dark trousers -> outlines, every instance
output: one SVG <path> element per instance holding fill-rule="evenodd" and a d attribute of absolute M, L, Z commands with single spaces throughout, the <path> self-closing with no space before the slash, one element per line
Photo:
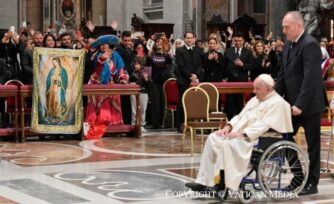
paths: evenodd
<path fill-rule="evenodd" d="M 243 94 L 226 94 L 226 103 L 224 108 L 224 112 L 225 112 L 229 120 L 233 118 L 233 116 L 238 115 L 241 111 L 243 107 Z"/>
<path fill-rule="evenodd" d="M 130 96 L 127 96 L 121 95 L 121 105 L 122 115 L 123 123 L 126 124 L 131 124 L 131 113 L 132 115 L 131 109 L 131 105 Z"/>
<path fill-rule="evenodd" d="M 293 126 L 294 132 L 290 134 L 288 140 L 294 142 L 294 138 L 293 137 L 297 132 L 300 126 L 304 126 L 303 127 L 305 131 L 305 136 L 308 148 L 309 162 L 310 160 L 309 171 L 309 176 L 307 182 L 313 185 L 318 185 L 320 177 L 320 148 L 321 142 L 320 144 L 321 124 L 321 117 L 322 113 L 318 113 L 314 114 L 305 116 L 293 116 L 292 119 Z"/>
<path fill-rule="evenodd" d="M 181 127 L 184 122 L 184 114 L 182 102 L 182 98 L 184 93 L 189 87 L 189 86 L 187 83 L 186 85 L 182 84 L 183 85 L 178 84 L 179 94 L 179 101 L 177 106 L 176 115 L 176 121 L 175 119 L 176 126 L 178 130 L 181 130 Z"/>
<path fill-rule="evenodd" d="M 152 84 L 150 98 L 151 103 L 150 108 L 150 114 L 151 122 L 152 126 L 158 127 L 162 125 L 163 116 L 164 110 L 164 98 L 162 85 L 158 83 L 153 82 Z"/>

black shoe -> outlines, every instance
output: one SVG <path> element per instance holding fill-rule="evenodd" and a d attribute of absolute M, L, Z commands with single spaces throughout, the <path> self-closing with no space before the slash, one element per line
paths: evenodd
<path fill-rule="evenodd" d="M 199 192 L 204 191 L 207 186 L 205 186 L 201 184 L 193 182 L 188 182 L 190 183 L 186 183 L 185 186 L 189 188 L 193 191 L 197 191 Z"/>
<path fill-rule="evenodd" d="M 146 128 L 151 129 L 158 129 L 162 128 L 158 125 L 153 125 L 149 127 Z"/>
<path fill-rule="evenodd" d="M 210 197 L 212 196 L 216 198 L 222 199 L 226 198 L 225 196 L 226 194 L 224 190 L 218 191 L 216 190 L 219 190 L 214 188 L 216 187 L 211 187 L 196 183 L 192 182 L 193 183 L 186 183 L 185 186 L 189 188 L 193 191 L 206 195 L 210 196 Z"/>
<path fill-rule="evenodd" d="M 284 191 L 292 191 L 296 189 L 300 186 L 304 179 L 304 177 L 300 178 L 296 177 L 294 177 L 291 181 L 289 185 L 284 188 Z"/>
<path fill-rule="evenodd" d="M 225 187 L 225 185 L 217 184 L 212 188 L 214 194 L 213 194 L 215 198 L 221 199 L 222 200 L 226 200 L 226 199 L 228 195 L 228 191 Z"/>
<path fill-rule="evenodd" d="M 318 190 L 317 186 L 316 186 L 312 184 L 306 184 L 302 191 L 298 194 L 301 196 L 315 194 L 319 193 L 318 192 Z"/>

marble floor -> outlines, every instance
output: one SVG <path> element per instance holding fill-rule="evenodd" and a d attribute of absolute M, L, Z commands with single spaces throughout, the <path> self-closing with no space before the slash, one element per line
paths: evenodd
<path fill-rule="evenodd" d="M 174 129 L 149 130 L 140 139 L 121 136 L 109 136 L 97 141 L 62 140 L 46 137 L 42 141 L 33 138 L 22 144 L 16 144 L 10 141 L 0 141 L 0 203 L 32 203 L 36 204 L 53 203 L 57 204 L 72 203 L 82 204 L 95 203 L 99 204 L 106 203 L 160 204 L 175 203 L 187 204 L 192 203 L 204 204 L 222 203 L 211 196 L 203 196 L 194 194 L 185 187 L 184 183 L 194 180 L 198 170 L 201 152 L 203 147 L 200 136 L 196 137 L 195 146 L 195 155 L 190 157 L 189 139 L 182 150 L 180 143 L 181 134 L 176 134 Z M 325 172 L 326 168 L 330 171 L 334 168 L 334 161 L 332 151 L 328 156 L 330 141 L 330 133 L 325 131 L 322 135 L 322 159 L 321 163 L 323 168 L 319 188 L 319 194 L 308 196 L 300 196 L 282 203 L 334 203 L 334 195 L 332 190 L 334 186 L 334 178 L 331 173 Z M 254 203 L 281 203 L 260 196 L 256 196 Z M 231 195 L 225 203 L 239 203 L 236 196 Z M 302 141 L 302 146 L 305 150 L 305 141 Z M 329 155 L 329 163 L 326 162 Z"/>

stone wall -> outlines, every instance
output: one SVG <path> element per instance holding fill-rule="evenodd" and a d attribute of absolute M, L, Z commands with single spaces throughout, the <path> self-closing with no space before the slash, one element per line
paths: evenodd
<path fill-rule="evenodd" d="M 5 0 L 0 0 L 0 28 L 3 29 L 9 29 L 10 26 L 15 26 L 16 30 L 16 33 L 19 26 L 18 15 L 18 0 L 9 0 L 11 1 Z"/>

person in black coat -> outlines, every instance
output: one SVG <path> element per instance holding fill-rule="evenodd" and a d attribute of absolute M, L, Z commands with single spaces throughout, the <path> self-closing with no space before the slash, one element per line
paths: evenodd
<path fill-rule="evenodd" d="M 25 44 L 25 48 L 23 52 L 21 53 L 20 57 L 22 72 L 21 81 L 25 84 L 33 85 L 33 45 L 27 45 L 27 42 L 28 44 L 30 40 L 28 40 Z"/>
<path fill-rule="evenodd" d="M 249 73 L 253 68 L 254 63 L 253 62 L 253 57 L 251 51 L 243 47 L 244 43 L 244 38 L 243 33 L 239 32 L 234 33 L 232 38 L 234 43 L 235 47 L 231 47 L 226 50 L 225 57 L 225 65 L 227 73 L 227 82 L 247 82 L 249 79 Z M 226 107 L 224 108 L 228 118 L 231 119 L 235 115 L 239 114 L 242 109 L 243 105 L 243 94 L 226 94 Z"/>
<path fill-rule="evenodd" d="M 172 63 L 172 59 L 168 52 L 163 46 L 164 39 L 160 38 L 157 38 L 153 47 L 153 50 L 149 50 L 149 53 L 146 59 L 146 66 L 151 66 L 152 68 L 151 77 L 152 81 L 150 93 L 150 103 L 151 101 L 149 112 L 150 112 L 151 124 L 154 128 L 159 128 L 162 124 L 163 120 L 164 106 L 164 98 L 163 85 L 165 81 L 169 78 L 170 72 L 170 67 Z"/>
<path fill-rule="evenodd" d="M 264 49 L 265 45 L 263 41 L 258 41 L 254 44 L 253 49 L 254 66 L 253 68 L 250 72 L 250 75 L 251 81 L 254 81 L 259 75 L 264 74 L 270 74 L 271 72 L 271 64 L 269 56 L 270 55 L 266 53 Z"/>
<path fill-rule="evenodd" d="M 17 34 L 11 31 L 0 30 L 0 84 L 4 84 L 9 80 L 15 79 L 19 79 L 20 73 L 20 69 L 17 58 L 18 48 L 18 38 Z M 5 107 L 3 98 L 0 98 L 0 116 L 4 117 L 4 107 Z M 0 124 L 5 126 L 3 127 L 7 127 L 7 124 Z M 1 121 L 5 121 L 3 120 L 0 118 Z"/>
<path fill-rule="evenodd" d="M 294 133 L 289 135 L 289 140 L 294 141 L 293 137 L 296 133 L 301 125 L 304 127 L 310 163 L 307 184 L 299 195 L 306 195 L 318 193 L 317 184 L 318 186 L 320 175 L 320 128 L 322 111 L 324 107 L 323 90 L 324 87 L 321 72 L 321 51 L 318 42 L 310 35 L 305 32 L 303 18 L 300 12 L 293 11 L 287 13 L 283 19 L 283 32 L 288 40 L 285 44 L 283 52 L 283 66 L 279 73 L 276 85 L 276 91 L 283 96 L 292 105 L 292 118 Z M 293 187 L 294 181 L 298 179 L 295 176 L 291 183 L 291 187 Z M 290 164 L 296 161 L 291 161 Z"/>
<path fill-rule="evenodd" d="M 17 59 L 18 47 L 18 36 L 15 32 L 10 31 L 1 33 L 0 38 L 0 73 L 0 83 L 3 84 L 9 80 L 14 79 L 19 79 L 20 73 L 20 69 L 19 64 Z"/>
<path fill-rule="evenodd" d="M 279 40 L 276 41 L 275 50 L 271 50 L 269 54 L 269 58 L 271 63 L 271 75 L 275 81 L 277 79 L 279 71 L 282 65 L 282 57 L 284 44 L 283 41 Z"/>
<path fill-rule="evenodd" d="M 208 40 L 209 46 L 209 50 L 208 52 L 203 54 L 203 60 L 202 58 L 203 63 L 204 75 L 204 81 L 207 82 L 221 82 L 225 77 L 224 57 L 222 53 L 218 51 L 218 42 L 217 38 L 211 36 Z"/>
<path fill-rule="evenodd" d="M 125 67 L 124 67 L 130 76 L 131 75 L 134 69 L 134 62 L 135 56 L 134 52 L 130 49 L 132 43 L 131 34 L 131 32 L 129 31 L 123 31 L 121 39 L 121 43 L 118 45 L 116 47 L 117 52 L 119 53 L 123 60 Z"/>
<path fill-rule="evenodd" d="M 184 40 L 185 44 L 183 47 L 176 49 L 176 59 L 175 61 L 177 66 L 176 71 L 177 84 L 179 89 L 179 101 L 176 114 L 176 121 L 177 131 L 181 133 L 181 126 L 184 120 L 184 115 L 182 105 L 182 98 L 183 94 L 190 85 L 191 82 L 196 82 L 201 81 L 203 76 L 202 63 L 201 57 L 202 55 L 202 50 L 194 46 L 195 41 L 196 37 L 194 33 L 189 31 L 184 34 Z"/>
<path fill-rule="evenodd" d="M 131 47 L 132 44 L 131 33 L 130 31 L 123 31 L 121 38 L 121 42 L 117 47 L 116 45 L 116 50 L 120 55 L 121 56 L 124 63 L 124 68 L 126 72 L 130 75 L 131 75 L 134 69 L 134 63 L 135 55 L 132 50 Z M 131 122 L 131 106 L 130 97 L 128 96 L 121 96 L 122 111 L 122 115 L 124 124 L 130 124 Z"/>

